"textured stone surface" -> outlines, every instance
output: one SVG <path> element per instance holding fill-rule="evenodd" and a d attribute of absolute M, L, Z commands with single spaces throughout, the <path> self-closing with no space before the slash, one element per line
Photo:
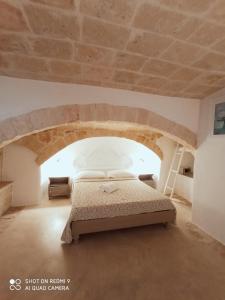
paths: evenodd
<path fill-rule="evenodd" d="M 128 44 L 127 49 L 132 52 L 133 52 L 147 56 L 153 57 L 157 56 L 162 53 L 162 51 L 166 49 L 171 44 L 173 40 L 171 38 L 167 37 L 160 36 L 154 33 L 146 32 L 138 32 L 133 36 Z"/>
<path fill-rule="evenodd" d="M 52 1 L 46 0 L 30 0 L 35 3 L 39 3 L 51 6 L 59 7 L 61 8 L 70 9 L 74 7 L 74 1 L 72 0 L 50 0 Z"/>
<path fill-rule="evenodd" d="M 197 0 L 199 1 L 193 0 L 159 0 L 160 3 L 166 5 L 170 6 L 172 8 L 178 9 L 178 10 L 190 12 L 195 13 L 202 13 L 208 10 L 210 7 L 212 3 L 212 1 L 210 0 Z"/>
<path fill-rule="evenodd" d="M 144 76 L 138 81 L 138 85 L 147 87 L 151 87 L 157 89 L 158 89 L 167 83 L 167 80 L 159 77 L 149 76 Z"/>
<path fill-rule="evenodd" d="M 135 84 L 141 77 L 140 75 L 132 72 L 126 71 L 122 71 L 123 70 L 119 71 L 116 71 L 114 75 L 114 81 L 116 81 L 124 83 Z"/>
<path fill-rule="evenodd" d="M 124 52 L 118 52 L 115 58 L 113 66 L 120 69 L 126 69 L 134 71 L 138 71 L 144 64 L 147 60 L 147 58 L 143 56 L 132 54 Z"/>
<path fill-rule="evenodd" d="M 179 68 L 179 70 L 172 75 L 171 78 L 175 80 L 179 80 L 186 81 L 188 82 L 193 80 L 195 78 L 201 74 L 201 71 L 192 69 L 191 68 L 183 67 L 184 68 Z"/>
<path fill-rule="evenodd" d="M 221 41 L 220 41 L 213 46 L 214 49 L 222 53 L 225 53 L 225 39 Z"/>
<path fill-rule="evenodd" d="M 71 59 L 73 54 L 73 51 L 72 44 L 67 41 L 61 41 L 53 39 L 39 38 L 32 40 L 32 48 L 35 54 L 38 56 L 46 57 L 50 57 L 62 59 Z"/>
<path fill-rule="evenodd" d="M 9 66 L 9 62 L 3 57 L 0 55 L 0 67 L 5 68 L 7 68 Z"/>
<path fill-rule="evenodd" d="M 126 24 L 130 22 L 134 13 L 136 7 L 138 2 L 137 0 L 90 0 L 82 0 L 80 3 L 80 9 L 81 13 L 99 18 L 104 20 L 109 21 L 116 23 Z"/>
<path fill-rule="evenodd" d="M 111 65 L 113 59 L 114 53 L 111 49 L 107 49 L 105 48 L 87 45 L 81 44 L 75 46 L 75 60 L 79 61 L 79 62 L 97 65 L 107 66 Z"/>
<path fill-rule="evenodd" d="M 148 61 L 143 68 L 142 72 L 150 73 L 157 76 L 167 77 L 169 76 L 177 70 L 178 70 L 179 67 L 177 65 L 164 61 L 157 59 L 152 59 Z"/>
<path fill-rule="evenodd" d="M 200 82 L 205 85 L 213 85 L 211 86 L 215 85 L 222 86 L 221 82 L 225 80 L 225 76 L 223 74 L 217 73 L 207 73 L 209 74 L 205 74 L 201 77 Z"/>
<path fill-rule="evenodd" d="M 25 54 L 29 53 L 29 45 L 27 41 L 23 36 L 15 34 L 9 33 L 0 33 L 0 51 L 12 52 L 16 53 Z"/>
<path fill-rule="evenodd" d="M 8 56 L 8 62 L 9 60 L 11 65 L 12 64 L 15 69 L 18 69 L 22 71 L 36 72 L 40 73 L 44 72 L 44 73 L 48 71 L 48 68 L 46 63 L 45 60 L 44 60 L 40 58 L 30 57 L 29 56 L 15 55 L 13 54 Z"/>
<path fill-rule="evenodd" d="M 67 14 L 59 11 L 55 12 L 51 9 L 47 9 L 40 7 L 32 5 L 25 5 L 24 9 L 28 18 L 30 25 L 33 31 L 38 34 L 47 35 L 52 37 L 65 38 L 79 39 L 79 27 L 78 22 L 76 16 Z"/>
<path fill-rule="evenodd" d="M 81 78 L 81 69 L 80 65 L 74 62 L 67 62 L 59 61 L 55 60 L 57 61 L 52 61 L 50 67 L 51 65 L 51 70 L 53 74 L 56 74 L 63 77 L 68 77 Z"/>
<path fill-rule="evenodd" d="M 163 88 L 164 89 L 167 91 L 177 91 L 177 92 L 185 90 L 187 86 L 186 82 L 180 81 L 169 81 L 171 82 L 167 82 Z"/>
<path fill-rule="evenodd" d="M 86 80 L 94 81 L 98 80 L 99 81 L 110 81 L 112 77 L 112 70 L 95 66 L 83 65 L 82 68 L 82 78 Z"/>
<path fill-rule="evenodd" d="M 208 11 L 207 16 L 209 18 L 213 20 L 214 21 L 222 23 L 220 24 L 225 24 L 225 4 L 223 0 L 219 0 L 218 2 L 217 0 L 214 6 L 212 6 L 212 9 Z"/>
<path fill-rule="evenodd" d="M 121 26 L 116 25 L 107 23 L 108 22 L 101 22 L 97 20 L 89 18 L 86 17 L 83 22 L 83 36 L 84 42 L 95 44 L 101 46 L 103 46 L 118 49 L 122 49 L 125 45 L 128 40 L 129 36 L 129 30 Z"/>
<path fill-rule="evenodd" d="M 204 46 L 209 46 L 213 44 L 219 40 L 221 40 L 221 36 L 225 35 L 224 34 L 224 26 L 213 24 L 215 23 L 204 22 L 196 32 L 194 32 L 194 33 L 189 40 L 190 41 L 197 44 Z"/>
<path fill-rule="evenodd" d="M 163 154 L 156 142 L 159 137 L 161 137 L 161 134 L 152 132 L 149 130 L 142 130 L 134 127 L 124 126 L 117 126 L 120 124 L 111 124 L 110 128 L 108 124 L 99 124 L 95 123 L 90 123 L 87 125 L 80 123 L 76 123 L 69 125 L 63 126 L 27 136 L 17 141 L 16 143 L 24 146 L 31 150 L 37 154 L 36 161 L 39 164 L 41 164 L 53 155 L 70 144 L 84 138 L 103 136 L 114 136 L 128 138 L 143 144 L 153 151 L 163 160 Z"/>
<path fill-rule="evenodd" d="M 0 29 L 3 29 L 15 31 L 21 31 L 19 32 L 27 31 L 28 29 L 26 22 L 22 13 L 21 10 L 14 6 L 4 1 L 0 1 Z"/>
<path fill-rule="evenodd" d="M 214 93 L 217 89 L 217 87 L 211 87 L 206 85 L 200 84 L 193 84 L 192 86 L 187 88 L 188 89 L 185 89 L 186 92 L 199 94 L 200 96 L 203 95 L 207 95 L 209 93 Z"/>
<path fill-rule="evenodd" d="M 201 48 L 197 46 L 188 44 L 189 43 L 178 42 L 176 42 L 170 46 L 169 49 L 161 56 L 166 60 L 167 60 L 171 61 L 175 63 L 184 64 L 190 65 L 200 57 L 201 57 L 204 52 L 205 51 Z"/>
<path fill-rule="evenodd" d="M 168 96 L 186 97 L 196 98 L 208 96 L 210 92 L 225 87 L 224 77 L 225 73 L 225 5 L 224 0 L 150 0 L 146 1 L 130 0 L 84 0 L 80 1 L 70 0 L 23 0 L 19 1 L 5 0 L 0 0 L 0 74 L 13 77 L 82 84 L 124 89 L 146 93 L 151 93 Z M 191 91 L 191 86 L 205 86 L 204 92 Z M 202 80 L 210 75 L 220 72 L 220 76 L 213 77 L 212 81 Z M 81 74 L 74 76 L 74 67 L 81 70 Z M 8 55 L 24 55 L 23 59 L 18 56 L 19 62 L 15 62 L 15 56 Z M 37 66 L 37 61 L 40 57 L 40 67 Z"/>
<path fill-rule="evenodd" d="M 195 66 L 199 67 L 199 68 L 211 71 L 225 71 L 225 60 L 223 55 L 215 53 L 208 53 L 203 57 L 198 60 L 195 64 Z"/>
<path fill-rule="evenodd" d="M 174 37 L 180 40 L 187 40 L 200 26 L 202 22 L 202 20 L 201 19 L 196 17 L 190 16 L 190 18 L 189 16 L 183 24 L 182 22 L 182 26 L 179 26 L 173 34 Z"/>
<path fill-rule="evenodd" d="M 163 34 L 168 34 L 173 35 L 182 25 L 182 23 L 186 21 L 186 19 L 183 14 L 163 8 L 159 6 L 153 5 L 149 3 L 145 3 L 140 6 L 134 21 L 134 26 L 145 30 L 149 30 Z"/>
<path fill-rule="evenodd" d="M 101 130 L 105 129 L 121 131 L 131 129 L 139 130 L 140 134 L 143 131 L 144 136 L 146 137 L 151 129 L 159 133 L 166 135 L 178 142 L 192 148 L 196 148 L 196 135 L 188 129 L 157 114 L 147 110 L 139 108 L 135 108 L 123 106 L 117 106 L 106 104 L 94 104 L 80 105 L 76 104 L 36 110 L 31 112 L 14 118 L 10 118 L 0 122 L 0 147 L 16 140 L 26 135 L 71 123 L 77 122 L 91 122 L 91 128 L 96 128 L 102 124 Z M 88 126 L 88 123 L 87 123 L 83 126 Z M 92 133 L 95 134 L 95 129 Z"/>

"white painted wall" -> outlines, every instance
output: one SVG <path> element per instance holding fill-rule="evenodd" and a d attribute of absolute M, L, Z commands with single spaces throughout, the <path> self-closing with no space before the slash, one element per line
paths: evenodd
<path fill-rule="evenodd" d="M 218 240 L 225 244 L 225 166 L 225 135 L 217 136 L 212 136 L 214 111 L 214 104 L 220 102 L 225 102 L 225 89 L 211 97 L 210 97 L 201 102 L 199 137 L 199 147 L 196 153 L 196 156 L 194 172 L 194 189 L 193 212 L 193 222 Z"/>
<path fill-rule="evenodd" d="M 194 153 L 188 152 L 184 152 L 184 154 L 183 158 L 181 162 L 181 166 L 179 172 L 179 173 L 177 176 L 175 186 L 175 194 L 176 194 L 184 198 L 190 202 L 192 203 L 193 201 L 193 196 L 194 180 L 193 178 L 186 176 L 183 175 L 183 168 L 191 168 L 191 169 L 193 173 L 194 165 Z"/>
<path fill-rule="evenodd" d="M 178 173 L 176 180 L 175 189 L 175 193 L 180 196 L 181 196 L 187 200 L 192 203 L 193 201 L 193 192 L 194 182 L 193 178 L 179 174 Z"/>
<path fill-rule="evenodd" d="M 40 192 L 40 168 L 35 162 L 36 154 L 24 147 L 17 145 L 10 144 L 4 148 L 3 167 L 3 180 L 9 181 L 13 181 L 13 197 L 12 206 L 17 206 L 30 205 L 37 204 L 40 200 L 41 193 Z"/>
<path fill-rule="evenodd" d="M 181 166 L 179 171 L 182 175 L 183 168 L 191 168 L 191 169 L 193 173 L 194 165 L 194 152 L 192 155 L 192 152 L 185 151 L 181 162 Z"/>
<path fill-rule="evenodd" d="M 99 103 L 107 103 L 117 105 L 123 105 L 133 107 L 138 107 L 150 110 L 180 124 L 185 126 L 191 130 L 197 133 L 198 126 L 199 104 L 199 100 L 160 96 L 141 93 L 130 91 L 115 89 L 72 84 L 60 83 L 13 78 L 0 76 L 0 108 L 0 120 L 1 120 L 37 109 L 62 105 L 80 103 L 78 104 Z"/>

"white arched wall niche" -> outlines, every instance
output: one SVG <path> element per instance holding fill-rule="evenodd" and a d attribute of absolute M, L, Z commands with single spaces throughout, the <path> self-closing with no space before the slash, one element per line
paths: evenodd
<path fill-rule="evenodd" d="M 47 191 L 46 186 L 49 177 L 54 176 L 68 176 L 71 178 L 75 178 L 75 173 L 85 170 L 101 170 L 107 172 L 108 170 L 125 169 L 137 174 L 144 174 L 148 173 L 155 174 L 159 179 L 160 173 L 161 161 L 160 157 L 151 150 L 142 144 L 129 139 L 118 137 L 94 137 L 90 138 L 86 138 L 73 143 L 57 153 L 41 165 L 41 181 L 45 192 Z"/>
<path fill-rule="evenodd" d="M 42 199 L 41 186 L 40 166 L 36 162 L 36 154 L 30 150 L 23 146 L 12 143 L 3 148 L 4 155 L 3 170 L 3 180 L 10 180 L 14 181 L 14 195 L 13 206 L 32 205 L 40 203 Z M 175 145 L 173 141 L 165 137 L 161 137 L 156 141 L 162 151 L 163 155 L 163 159 L 161 162 L 161 170 L 159 178 L 158 187 L 159 190 L 162 190 L 163 188 L 171 161 Z"/>

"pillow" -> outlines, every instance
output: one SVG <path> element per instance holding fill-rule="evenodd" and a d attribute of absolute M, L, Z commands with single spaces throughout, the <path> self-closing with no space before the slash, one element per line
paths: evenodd
<path fill-rule="evenodd" d="M 76 179 L 91 179 L 89 178 L 96 179 L 101 179 L 105 178 L 105 175 L 103 171 L 93 171 L 89 170 L 91 171 L 84 171 L 80 172 L 76 175 Z"/>
<path fill-rule="evenodd" d="M 128 171 L 124 170 L 111 170 L 113 171 L 108 171 L 107 177 L 108 176 L 110 178 L 136 178 L 136 176 L 132 173 Z"/>

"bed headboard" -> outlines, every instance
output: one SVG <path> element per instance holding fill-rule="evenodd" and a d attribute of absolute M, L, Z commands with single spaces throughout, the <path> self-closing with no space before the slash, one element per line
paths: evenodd
<path fill-rule="evenodd" d="M 100 170 L 107 171 L 105 170 L 123 169 L 127 169 L 131 167 L 132 165 L 132 159 L 128 156 L 123 154 L 119 154 L 114 151 L 109 147 L 101 149 L 98 148 L 87 156 L 81 155 L 76 159 L 74 161 L 74 165 L 75 169 L 82 170 Z"/>

